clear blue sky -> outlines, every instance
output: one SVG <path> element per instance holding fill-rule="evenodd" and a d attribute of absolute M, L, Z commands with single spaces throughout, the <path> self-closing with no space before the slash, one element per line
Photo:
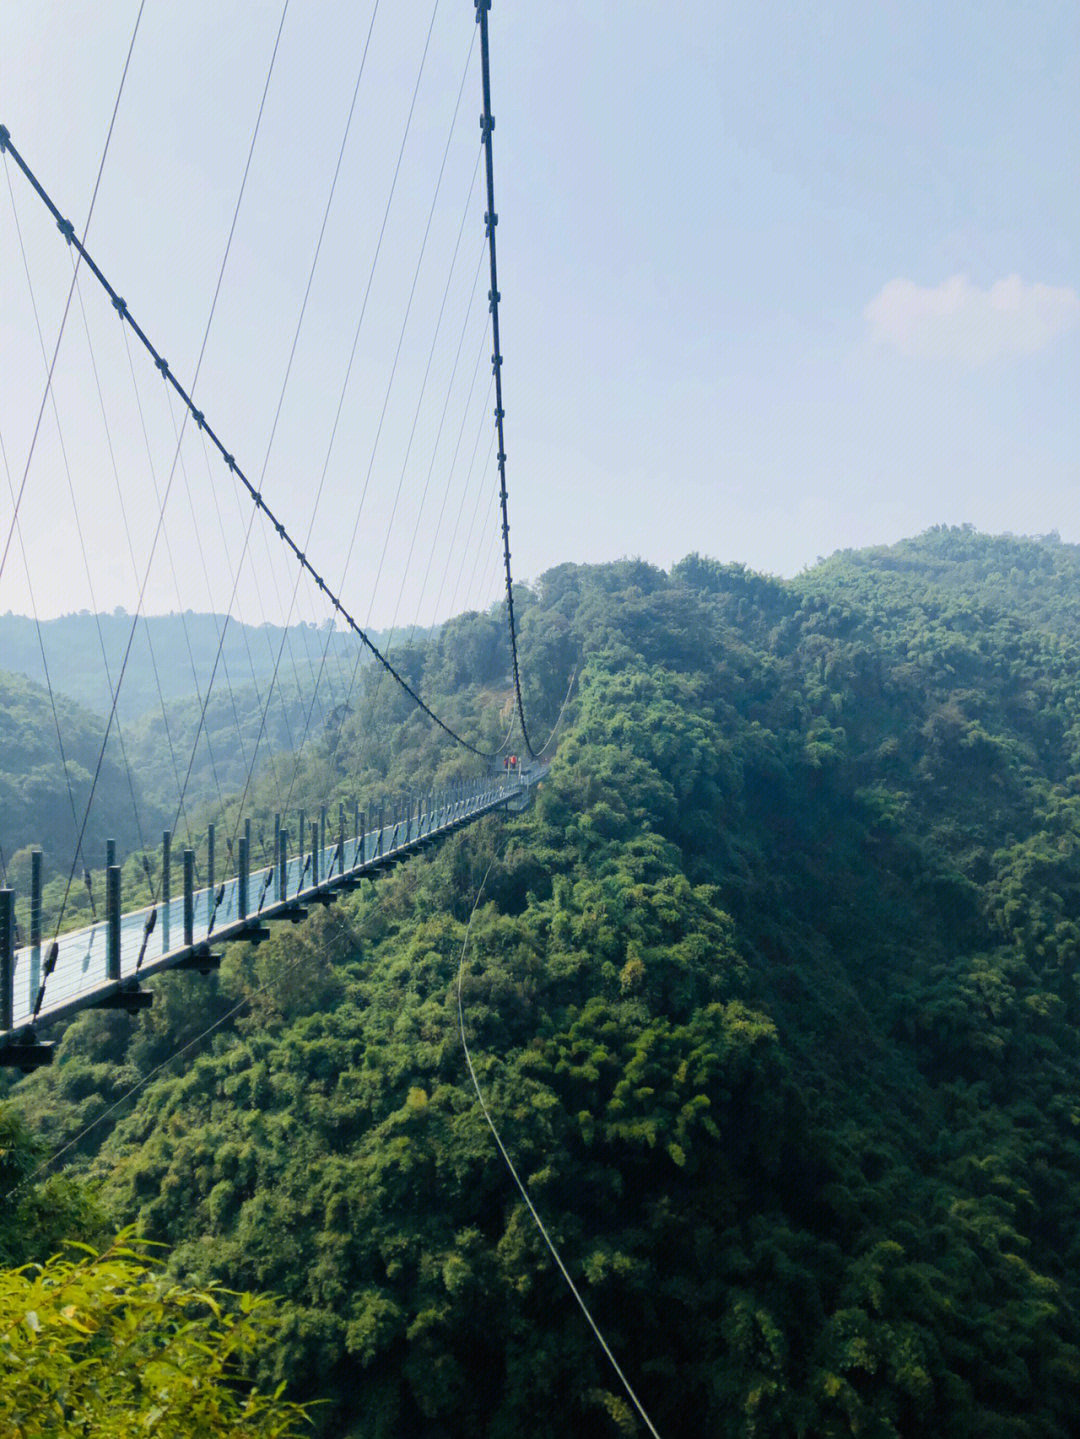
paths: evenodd
<path fill-rule="evenodd" d="M 596 561 L 634 553 L 666 566 L 693 549 L 786 575 L 841 546 L 888 542 L 942 521 L 1080 539 L 1080 6 L 899 4 L 535 3 L 495 0 L 491 14 L 500 280 L 514 568 L 524 580 L 563 560 Z M 473 512 L 464 474 L 486 397 L 486 363 L 467 407 L 467 385 L 481 347 L 486 273 L 471 321 L 464 306 L 482 244 L 482 196 L 474 195 L 412 447 L 405 453 L 479 139 L 479 72 L 474 55 L 383 431 L 375 431 L 473 24 L 472 0 L 441 0 L 405 158 L 309 550 L 364 620 L 432 619 L 456 512 Z M 193 373 L 280 11 L 274 3 L 146 3 L 88 244 L 183 378 Z M 196 397 L 250 474 L 260 471 L 371 11 L 371 0 L 311 5 L 292 0 Z M 265 480 L 266 495 L 305 534 L 433 3 L 382 0 L 340 182 Z M 79 228 L 83 222 L 137 5 L 7 0 L 0 65 L 0 120 Z M 133 603 L 154 520 L 150 475 L 122 339 L 90 288 L 83 291 L 136 557 L 127 552 L 81 316 L 73 310 L 57 370 L 57 398 L 100 608 Z M 17 488 L 45 377 L 5 183 L 0 192 L 0 431 Z M 23 530 L 42 613 L 90 605 L 53 423 L 47 414 L 30 473 Z M 146 592 L 149 609 L 224 607 L 224 581 L 204 584 L 179 473 L 168 513 L 178 580 L 161 552 Z M 54 343 L 71 268 L 62 243 L 12 174 L 47 346 Z M 244 517 L 219 466 L 213 475 L 227 530 L 222 539 L 201 451 L 185 441 L 186 480 L 215 576 L 238 553 Z M 439 611 L 498 593 L 489 468 L 467 575 L 450 568 Z M 236 601 L 246 619 L 286 612 L 292 575 L 257 534 Z M 169 415 L 145 365 L 138 369 L 157 481 L 165 484 L 174 454 Z M 0 583 L 0 610 L 28 608 L 24 571 L 15 553 Z M 345 553 L 369 465 L 372 470 L 349 569 Z M 0 473 L 0 529 L 6 534 L 12 508 Z M 321 610 L 302 594 L 298 614 L 317 621 Z M 463 420 L 459 466 L 449 462 Z"/>

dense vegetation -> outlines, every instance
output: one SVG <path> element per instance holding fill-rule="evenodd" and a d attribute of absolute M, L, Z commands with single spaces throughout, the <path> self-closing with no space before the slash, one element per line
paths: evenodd
<path fill-rule="evenodd" d="M 262 1381 L 329 1401 L 316 1420 L 332 1436 L 633 1434 L 636 1421 L 507 1178 L 463 1069 L 455 988 L 466 924 L 481 878 L 492 865 L 464 964 L 463 1009 L 481 1080 L 504 1139 L 600 1323 L 663 1435 L 1069 1436 L 1080 1408 L 1080 1062 L 1076 1039 L 1080 945 L 1080 551 L 1059 543 L 938 530 L 893 549 L 838 555 L 789 584 L 692 556 L 666 574 L 640 562 L 552 570 L 522 603 L 523 666 L 538 730 L 555 716 L 574 666 L 580 677 L 551 773 L 533 810 L 512 822 L 487 821 L 256 951 L 236 946 L 215 979 L 167 977 L 145 1019 L 87 1014 L 65 1033 L 56 1066 L 17 1085 L 13 1100 L 45 1144 L 69 1143 L 105 1214 L 172 1245 L 171 1264 L 186 1283 L 278 1292 L 284 1322 Z M 449 775 L 461 762 L 416 720 L 395 728 L 397 699 L 381 695 L 374 716 L 304 760 L 304 782 L 345 792 L 358 773 Z M 464 618 L 410 657 L 412 672 L 464 722 L 500 727 L 490 701 L 507 668 L 497 616 Z M 111 1103 L 217 1018 L 217 1031 L 112 1113 Z"/>
<path fill-rule="evenodd" d="M 46 690 L 23 675 L 0 671 L 0 842 L 6 863 L 33 843 L 42 848 L 49 859 L 70 861 L 94 780 L 105 723 L 61 694 L 57 694 L 55 716 Z M 130 786 L 115 743 L 106 751 L 94 794 L 94 818 L 102 836 L 113 836 L 126 849 L 138 845 L 135 804 L 151 831 L 160 825 L 163 812 L 146 796 L 139 777 Z M 28 855 L 25 865 L 16 869 L 17 883 L 24 888 L 28 874 Z M 57 736 L 62 734 L 63 758 Z"/>

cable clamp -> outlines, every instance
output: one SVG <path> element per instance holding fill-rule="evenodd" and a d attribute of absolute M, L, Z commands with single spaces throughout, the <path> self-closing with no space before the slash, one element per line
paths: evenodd
<path fill-rule="evenodd" d="M 482 12 L 489 12 L 491 8 L 491 0 L 474 0 L 476 12 L 476 23 L 480 22 Z"/>
<path fill-rule="evenodd" d="M 500 466 L 505 464 L 507 457 L 505 452 L 500 451 L 497 455 L 497 461 Z"/>
<path fill-rule="evenodd" d="M 204 413 L 196 409 L 192 409 L 192 417 L 200 431 L 205 427 L 205 418 Z"/>
<path fill-rule="evenodd" d="M 502 363 L 502 357 L 499 353 L 492 354 L 492 362 L 493 372 L 499 369 Z"/>
<path fill-rule="evenodd" d="M 6 126 L 0 125 L 0 153 L 5 153 L 7 149 L 10 138 L 10 133 Z"/>
<path fill-rule="evenodd" d="M 492 230 L 498 223 L 498 217 L 497 213 L 491 212 L 485 212 L 484 218 L 485 226 L 485 234 L 490 236 Z"/>
<path fill-rule="evenodd" d="M 501 294 L 497 291 L 488 291 L 489 305 L 489 309 L 493 314 L 501 298 Z"/>
<path fill-rule="evenodd" d="M 156 366 L 162 374 L 163 376 L 167 376 L 169 372 L 169 368 L 167 360 L 165 358 L 158 356 L 155 362 Z"/>
<path fill-rule="evenodd" d="M 73 243 L 75 238 L 74 228 L 71 220 L 61 219 L 57 223 L 57 227 L 69 245 Z"/>
<path fill-rule="evenodd" d="M 496 407 L 494 411 L 494 416 L 498 422 L 505 418 L 505 410 L 500 407 Z"/>
<path fill-rule="evenodd" d="M 114 296 L 112 300 L 113 306 L 121 317 L 125 316 L 127 312 L 126 303 L 124 299 L 118 296 Z"/>
<path fill-rule="evenodd" d="M 234 472 L 236 468 L 234 456 L 226 452 L 223 457 L 226 464 L 229 469 Z"/>

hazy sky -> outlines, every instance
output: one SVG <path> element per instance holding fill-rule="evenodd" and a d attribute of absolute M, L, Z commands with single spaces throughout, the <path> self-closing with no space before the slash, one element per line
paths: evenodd
<path fill-rule="evenodd" d="M 598 561 L 635 553 L 666 566 L 692 549 L 788 574 L 839 547 L 891 541 L 941 521 L 1080 539 L 1080 6 L 1067 4 L 677 4 L 494 0 L 491 19 L 502 334 L 514 569 L 524 580 L 563 560 Z M 329 441 L 434 1 L 381 0 L 329 222 L 272 448 L 268 442 L 374 2 L 291 2 L 196 396 L 227 445 L 264 490 L 363 621 L 424 620 L 497 594 L 497 542 L 487 428 L 486 271 L 467 305 L 483 244 L 483 195 L 468 192 L 479 145 L 479 65 L 474 51 L 381 431 L 378 427 L 456 97 L 475 31 L 472 0 L 441 0 L 334 444 Z M 21 531 L 40 612 L 135 603 L 157 515 L 153 486 L 174 482 L 145 598 L 148 609 L 225 607 L 248 516 L 225 469 L 207 462 L 194 435 L 177 451 L 161 383 L 138 354 L 133 379 L 117 320 L 86 279 L 69 318 L 55 378 L 60 427 L 92 566 L 84 571 L 55 422 L 48 407 L 27 479 Z M 185 383 L 193 376 L 282 5 L 147 1 L 87 242 Z M 137 3 L 5 0 L 0 120 L 66 214 L 82 229 Z M 9 162 L 16 209 L 0 187 L 0 430 L 14 488 L 21 481 L 46 374 L 15 231 L 19 217 L 47 351 L 54 345 L 72 268 L 64 243 Z M 282 617 L 291 600 L 292 570 L 255 530 L 234 605 L 244 618 Z M 30 605 L 18 542 L 0 581 L 0 611 Z M 0 540 L 11 523 L 6 477 L 0 472 Z M 325 614 L 302 589 L 295 618 Z"/>

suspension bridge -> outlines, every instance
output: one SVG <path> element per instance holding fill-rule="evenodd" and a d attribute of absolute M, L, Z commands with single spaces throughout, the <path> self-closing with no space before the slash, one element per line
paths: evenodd
<path fill-rule="evenodd" d="M 491 345 L 488 423 L 494 462 L 514 721 L 501 748 L 485 748 L 477 733 L 449 720 L 420 693 L 420 685 L 358 618 L 345 588 L 367 489 L 365 481 L 340 582 L 333 585 L 310 551 L 312 532 L 356 354 L 355 337 L 322 470 L 304 533 L 284 517 L 266 482 L 267 467 L 327 226 L 379 7 L 375 1 L 263 465 L 247 468 L 228 445 L 227 423 L 194 398 L 289 5 L 285 0 L 199 357 L 190 379 L 179 374 L 86 241 L 98 187 L 81 231 L 5 125 L 0 125 L 0 149 L 47 379 L 20 477 L 3 454 L 12 510 L 0 557 L 0 580 L 13 553 L 22 555 L 75 837 L 60 904 L 44 903 L 42 849 L 30 851 L 29 895 L 18 924 L 14 886 L 0 887 L 0 1064 L 27 1069 L 50 1062 L 54 1045 L 38 1033 L 92 1006 L 138 1012 L 153 1001 L 143 981 L 167 969 L 214 970 L 228 941 L 263 942 L 275 921 L 292 922 L 483 816 L 524 805 L 548 768 L 526 725 L 511 568 L 497 265 L 488 0 L 473 0 L 480 62 L 480 143 L 416 409 L 419 416 L 478 173 L 483 173 L 483 240 L 406 561 L 408 569 L 433 475 L 483 262 L 490 277 L 481 346 Z M 82 314 L 91 367 L 84 384 L 96 390 L 138 599 L 124 650 L 111 662 L 100 644 L 108 711 L 86 795 L 73 780 L 34 595 L 26 504 L 44 418 L 50 414 L 55 425 L 91 597 L 90 566 L 56 398 L 55 370 L 72 309 Z M 152 852 L 145 842 L 124 738 L 121 695 L 156 556 L 164 552 L 174 577 L 193 557 L 175 554 L 167 508 L 178 472 L 187 491 L 207 593 L 214 589 L 184 462 L 193 436 L 247 510 L 240 554 L 223 549 L 221 563 L 229 595 L 210 672 L 192 676 L 200 717 L 188 755 L 174 742 L 164 695 L 160 706 L 177 790 L 175 822 Z M 346 692 L 333 695 L 332 713 L 349 713 L 362 657 L 393 685 L 444 740 L 471 756 L 474 775 L 373 805 L 323 803 L 306 791 L 307 810 L 295 804 L 303 749 L 315 727 L 317 692 L 333 687 L 330 636 L 352 635 L 357 653 Z M 211 696 L 224 685 L 237 715 L 224 641 L 257 525 L 268 554 L 272 535 L 292 573 L 291 596 L 269 680 L 251 673 L 260 719 L 257 736 L 245 748 L 237 716 L 237 741 L 245 755 L 246 773 L 239 795 L 223 790 L 206 725 Z M 132 537 L 81 278 L 90 277 L 120 327 L 146 450 L 151 450 L 135 359 L 167 400 L 176 444 L 163 474 L 150 465 L 155 520 L 140 546 Z M 251 801 L 255 779 L 265 773 L 268 718 L 288 652 L 294 682 L 311 693 L 301 734 L 293 738 L 292 775 L 275 811 L 270 848 L 253 849 Z M 13 183 L 18 182 L 53 223 L 72 260 L 71 281 L 54 346 L 45 345 Z M 145 884 L 125 896 L 124 854 L 94 831 L 94 803 L 106 756 L 118 748 L 130 790 Z M 289 636 L 302 580 L 326 616 L 326 645 L 298 666 Z M 188 818 L 192 776 L 200 744 L 209 756 L 221 819 L 207 824 L 195 843 Z M 438 9 L 436 0 L 355 334 L 363 323 Z M 369 479 L 436 206 L 433 199 L 368 467 Z M 477 356 L 421 593 L 427 589 L 480 362 Z M 82 873 L 91 899 L 92 923 L 72 926 L 68 903 Z M 142 16 L 140 4 L 97 177 L 100 182 Z M 475 44 L 472 40 L 434 193 L 439 193 Z M 89 851 L 106 853 L 96 905 L 86 858 Z M 397 513 L 417 426 L 414 416 L 390 519 Z M 500 764 L 515 725 L 526 761 Z M 470 464 L 449 549 L 454 552 L 474 466 Z M 160 695 L 159 667 L 180 663 L 176 656 L 150 654 Z M 472 526 L 483 503 L 478 488 Z M 375 583 L 387 557 L 387 535 Z"/>

